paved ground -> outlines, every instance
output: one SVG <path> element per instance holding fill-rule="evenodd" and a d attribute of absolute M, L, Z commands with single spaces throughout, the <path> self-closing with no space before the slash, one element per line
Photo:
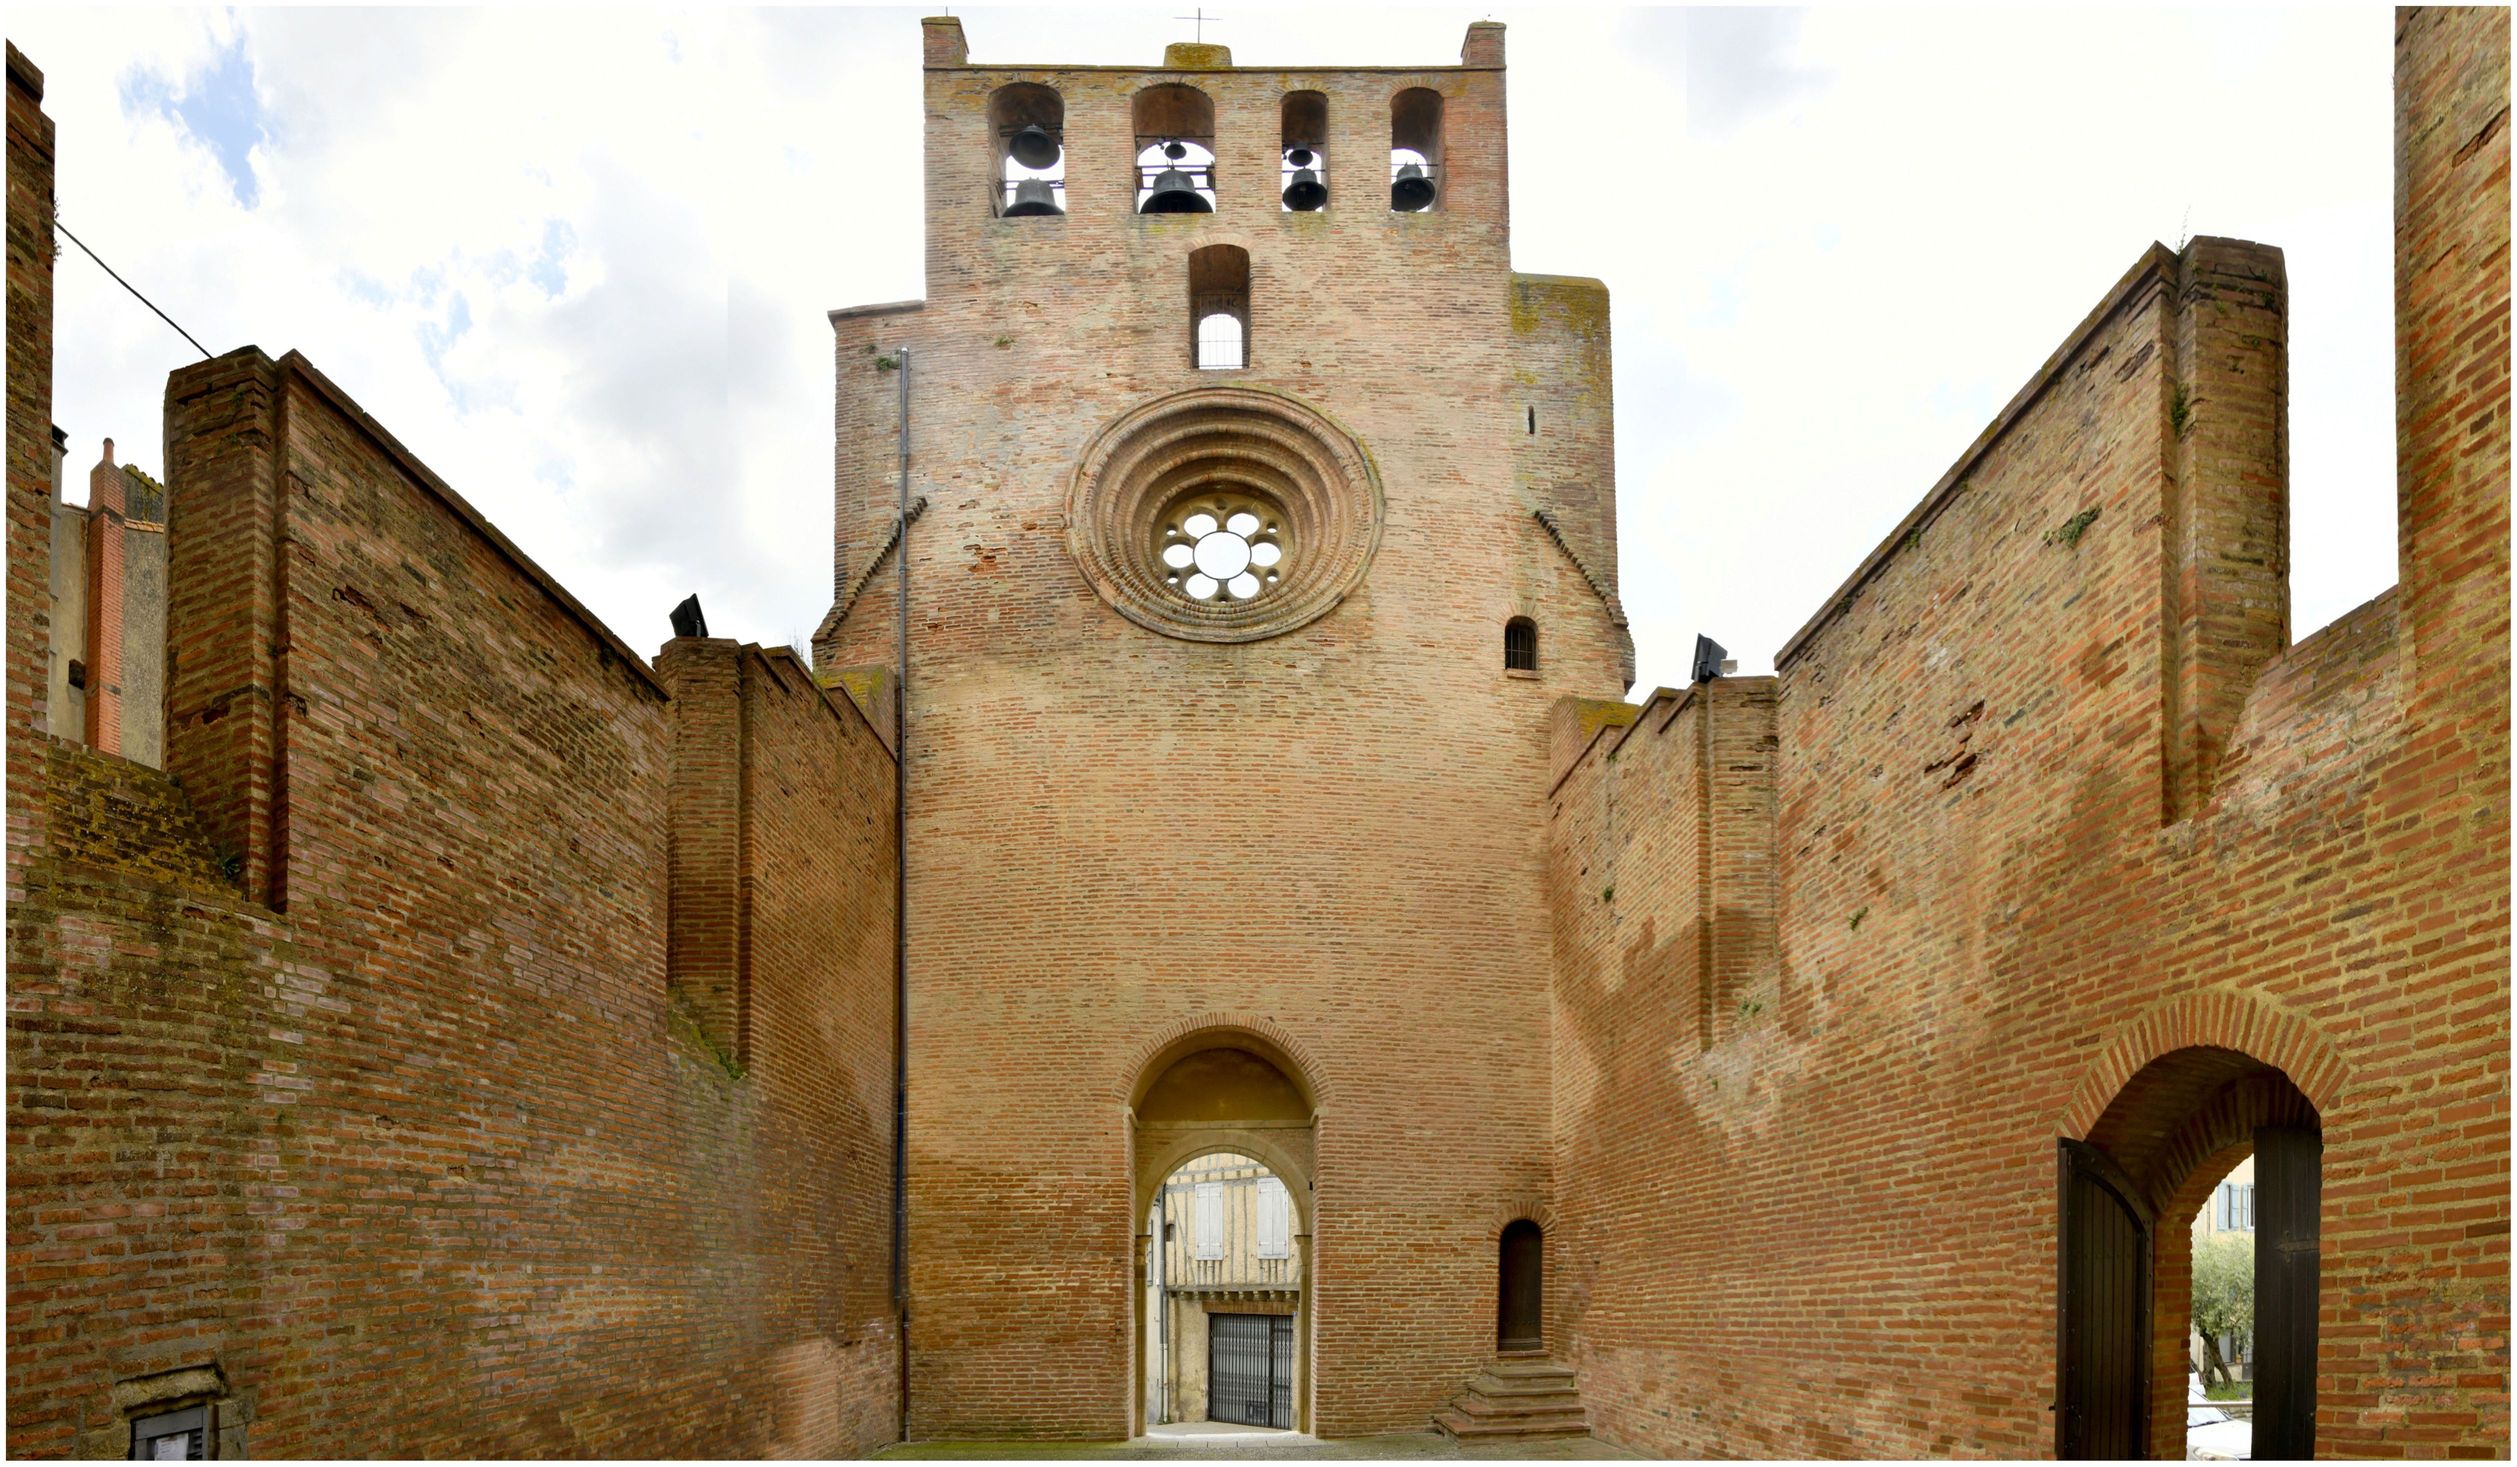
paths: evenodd
<path fill-rule="evenodd" d="M 1496 1446 L 1466 1446 L 1443 1434 L 1428 1432 L 1327 1440 L 1286 1432 L 1259 1432 L 1239 1429 L 1196 1431 L 1168 1427 L 1162 1435 L 1099 1443 L 1000 1441 L 921 1442 L 890 1447 L 876 1456 L 896 1460 L 959 1459 L 1177 1460 L 1182 1459 L 1255 1460 L 1553 1459 L 1558 1460 L 1628 1459 L 1633 1455 L 1588 1438 L 1561 1438 Z"/>

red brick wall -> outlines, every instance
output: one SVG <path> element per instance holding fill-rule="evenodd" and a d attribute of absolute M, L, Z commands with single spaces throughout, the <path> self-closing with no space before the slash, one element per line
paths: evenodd
<path fill-rule="evenodd" d="M 827 700 L 793 660 L 744 654 L 759 676 L 736 727 L 676 729 L 663 682 L 308 364 L 249 350 L 179 372 L 169 384 L 172 686 L 168 776 L 34 734 L 11 711 L 10 753 L 48 766 L 52 837 L 32 847 L 9 911 L 9 1450 L 18 1456 L 119 1451 L 130 1379 L 214 1365 L 231 1393 L 222 1411 L 260 1455 L 830 1455 L 857 1452 L 894 1434 L 897 1351 L 889 1298 L 890 760 L 859 717 Z M 728 1055 L 676 1018 L 667 979 L 675 771 L 728 760 L 744 765 L 747 1055 Z"/>
<path fill-rule="evenodd" d="M 1502 73 L 1478 68 L 1161 70 L 938 66 L 927 73 L 928 295 L 917 312 L 838 319 L 841 566 L 891 517 L 893 346 L 912 349 L 913 488 L 930 506 L 909 531 L 914 610 L 907 727 L 912 1434 L 1116 1437 L 1129 1430 L 1135 1211 L 1129 1203 L 1127 1097 L 1158 1038 L 1228 1015 L 1269 1021 L 1309 1058 L 1318 1091 L 1315 1428 L 1329 1434 L 1421 1427 L 1493 1351 L 1496 1207 L 1547 1191 L 1547 934 L 1541 920 L 1547 707 L 1558 694 L 1620 684 L 1624 634 L 1522 492 L 1528 368 L 1605 356 L 1533 343 L 1558 327 L 1516 305 L 1506 233 Z M 1260 642 L 1180 641 L 1128 622 L 1092 592 L 1068 551 L 1066 500 L 1078 459 L 1102 425 L 1155 396 L 1224 381 L 1296 394 L 1350 431 L 1376 463 L 1388 506 L 1377 554 L 1360 588 L 1317 622 Z M 1130 99 L 1143 85 L 1193 82 L 1215 101 L 1222 206 L 1212 216 L 1134 216 Z M 1015 80 L 1053 84 L 1064 96 L 1067 217 L 991 219 L 987 101 Z M 1250 252 L 1251 368 L 1200 374 L 1188 362 L 1187 258 L 1217 242 Z M 1412 217 L 1387 210 L 1390 97 L 1420 84 L 1446 96 L 1443 208 Z M 1278 207 L 1279 98 L 1295 89 L 1328 95 L 1330 208 L 1296 216 Z M 892 662 L 889 566 L 816 643 L 825 668 Z M 1540 676 L 1505 675 L 1501 632 L 1515 613 L 1540 622 Z M 1603 444 L 1609 395 L 1550 380 L 1547 392 L 1581 400 Z M 1598 345 L 1600 292 L 1577 290 Z"/>
<path fill-rule="evenodd" d="M 57 466 L 51 436 L 54 138 L 53 122 L 41 111 L 43 74 L 9 42 L 6 46 L 7 346 L 6 490 L 7 538 L 5 711 L 7 722 L 6 860 L 8 899 L 19 899 L 23 861 L 44 835 L 43 761 L 17 732 L 47 727 L 51 507 Z"/>
<path fill-rule="evenodd" d="M 1780 878 L 1779 952 L 1733 979 L 1689 941 L 1706 871 L 1759 836 L 1742 821 L 1703 851 L 1702 757 L 1681 710 L 1593 740 L 1557 794 L 1552 882 L 1557 944 L 1558 1321 L 1603 1436 L 1673 1455 L 2042 1455 L 2052 1451 L 2055 1138 L 2171 1137 L 2203 1093 L 2121 1092 L 2150 1061 L 2198 1045 L 2283 1070 L 2319 1112 L 2325 1141 L 2318 1450 L 2338 1456 L 2504 1455 L 2508 1447 L 2506 15 L 2458 11 L 2403 20 L 2405 587 L 2284 649 L 2280 277 L 2268 252 L 2214 240 L 2144 259 L 1897 534 L 1778 659 L 1772 855 Z M 2154 1444 L 2179 1456 L 2185 1272 L 2170 1258 L 2158 1270 Z M 2192 1140 L 2159 1165 L 2160 1239 L 2177 1241 L 2229 1151 Z M 1706 1048 L 1686 1041 L 1688 989 L 1726 981 L 1776 994 Z M 1714 775 L 1751 795 L 1766 773 L 1747 760 Z"/>

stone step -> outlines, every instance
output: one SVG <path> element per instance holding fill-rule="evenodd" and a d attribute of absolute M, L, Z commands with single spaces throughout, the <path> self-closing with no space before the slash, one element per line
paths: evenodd
<path fill-rule="evenodd" d="M 1525 1418 L 1583 1416 L 1586 1409 L 1576 1396 L 1549 1397 L 1542 1401 L 1499 1401 L 1471 1393 L 1454 1399 L 1450 1404 L 1450 1409 L 1480 1420 L 1501 1420 Z"/>
<path fill-rule="evenodd" d="M 1587 1425 L 1578 1414 L 1568 1419 L 1550 1417 L 1534 1419 L 1481 1420 L 1447 1408 L 1435 1414 L 1435 1424 L 1451 1436 L 1461 1439 L 1521 1439 L 1587 1436 Z"/>
<path fill-rule="evenodd" d="M 1472 1393 L 1457 1397 L 1450 1403 L 1452 1408 L 1481 1417 L 1578 1412 L 1585 1409 L 1580 1397 L 1573 1393 L 1555 1393 L 1541 1397 L 1496 1398 Z"/>
<path fill-rule="evenodd" d="M 1501 1398 L 1521 1398 L 1578 1395 L 1577 1387 L 1571 1377 L 1496 1377 L 1490 1374 L 1482 1374 L 1469 1385 L 1470 1392 Z"/>
<path fill-rule="evenodd" d="M 1579 1395 L 1574 1371 L 1537 1352 L 1507 1352 L 1500 1355 L 1474 1378 L 1466 1391 L 1433 1416 L 1436 1428 L 1456 1438 L 1511 1441 L 1588 1436 L 1587 1412 Z"/>
<path fill-rule="evenodd" d="M 1574 1378 L 1575 1373 L 1571 1368 L 1548 1359 L 1538 1358 L 1518 1359 L 1505 1356 L 1486 1366 L 1485 1373 L 1504 1378 L 1517 1379 L 1552 1378 L 1570 1380 Z"/>

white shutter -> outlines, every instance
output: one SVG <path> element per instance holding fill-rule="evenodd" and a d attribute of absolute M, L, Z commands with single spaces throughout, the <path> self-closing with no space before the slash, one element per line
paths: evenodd
<path fill-rule="evenodd" d="M 1224 1255 L 1224 1219 L 1221 1183 L 1203 1182 L 1196 1185 L 1195 1200 L 1196 1257 L 1201 1260 L 1221 1260 Z"/>
<path fill-rule="evenodd" d="M 1258 1257 L 1280 1259 L 1289 1257 L 1289 1196 L 1281 1180 L 1270 1177 L 1260 1179 L 1258 1194 Z"/>

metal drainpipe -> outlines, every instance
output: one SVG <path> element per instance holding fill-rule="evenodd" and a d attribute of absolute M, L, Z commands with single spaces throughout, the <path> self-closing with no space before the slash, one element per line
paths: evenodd
<path fill-rule="evenodd" d="M 894 688 L 895 758 L 895 972 L 892 1290 L 898 1329 L 897 1430 L 901 1441 L 909 1440 L 909 1320 L 905 1253 L 907 1234 L 906 1183 L 906 867 L 905 812 L 908 762 L 905 685 L 909 664 L 909 574 L 910 350 L 905 346 L 894 349 L 898 375 L 898 517 L 894 545 L 898 582 L 896 675 Z"/>

